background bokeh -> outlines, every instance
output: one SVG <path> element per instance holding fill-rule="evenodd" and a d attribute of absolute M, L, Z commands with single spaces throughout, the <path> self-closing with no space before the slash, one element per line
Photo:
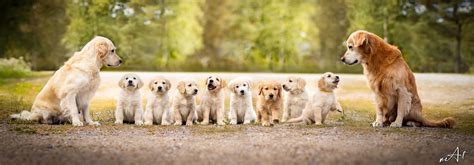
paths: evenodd
<path fill-rule="evenodd" d="M 96 35 L 102 35 L 112 39 L 118 47 L 118 54 L 127 61 L 120 70 L 165 71 L 222 71 L 245 72 L 361 72 L 361 67 L 350 67 L 340 64 L 339 58 L 345 50 L 343 43 L 351 32 L 361 29 L 373 32 L 400 48 L 412 69 L 417 72 L 473 72 L 474 64 L 474 19 L 473 2 L 469 0 L 292 0 L 67 0 L 0 0 L 0 69 L 3 74 L 17 74 L 14 69 L 29 70 L 22 66 L 36 70 L 55 70 L 70 56 Z"/>

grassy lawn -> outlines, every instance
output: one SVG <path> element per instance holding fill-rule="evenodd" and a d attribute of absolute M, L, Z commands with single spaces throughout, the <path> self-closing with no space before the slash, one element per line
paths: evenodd
<path fill-rule="evenodd" d="M 346 84 L 340 88 L 341 91 L 338 96 L 346 114 L 334 113 L 330 113 L 327 125 L 323 126 L 305 125 L 299 125 L 291 128 L 299 129 L 318 128 L 326 128 L 337 127 L 347 131 L 370 132 L 398 133 L 419 134 L 423 131 L 432 130 L 440 134 L 448 132 L 466 135 L 474 135 L 474 99 L 470 96 L 463 100 L 454 101 L 449 104 L 441 103 L 424 103 L 424 115 L 430 119 L 441 119 L 445 117 L 452 116 L 457 120 L 458 124 L 453 130 L 447 129 L 439 129 L 393 128 L 375 129 L 368 126 L 375 118 L 375 106 L 372 97 L 353 97 L 348 94 L 361 93 L 371 93 L 364 82 L 355 82 Z M 35 72 L 33 76 L 20 79 L 7 79 L 1 81 L 0 92 L 0 121 L 7 126 L 9 130 L 16 132 L 28 134 L 38 134 L 43 135 L 67 133 L 69 131 L 74 131 L 94 129 L 100 129 L 105 131 L 124 130 L 138 127 L 133 125 L 113 126 L 114 119 L 113 114 L 115 107 L 115 100 L 111 99 L 97 99 L 92 101 L 91 106 L 92 115 L 94 119 L 99 121 L 103 126 L 97 127 L 87 126 L 79 128 L 74 128 L 70 125 L 43 125 L 22 121 L 11 121 L 8 116 L 13 113 L 17 113 L 23 110 L 29 110 L 35 97 L 52 73 L 50 72 Z M 254 126 L 253 125 L 239 127 L 231 126 L 218 127 L 212 126 L 195 126 L 189 129 L 194 134 L 208 134 L 229 133 L 238 132 Z M 175 129 L 178 127 L 172 126 L 142 126 L 141 129 L 147 130 L 151 133 L 163 130 Z M 447 93 L 458 90 L 463 90 L 464 86 L 446 84 L 443 88 L 431 89 L 434 90 L 442 90 Z M 228 99 L 226 102 L 226 109 L 228 109 Z"/>

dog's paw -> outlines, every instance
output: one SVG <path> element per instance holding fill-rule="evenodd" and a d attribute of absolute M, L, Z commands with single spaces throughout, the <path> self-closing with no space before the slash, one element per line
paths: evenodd
<path fill-rule="evenodd" d="M 72 121 L 72 125 L 75 126 L 83 126 L 83 122 L 82 122 L 78 119 L 73 119 Z"/>
<path fill-rule="evenodd" d="M 193 122 L 186 122 L 186 126 L 192 126 L 193 124 Z"/>
<path fill-rule="evenodd" d="M 199 124 L 204 125 L 208 125 L 209 123 L 209 121 L 203 121 Z"/>
<path fill-rule="evenodd" d="M 315 122 L 315 125 L 319 126 L 324 125 L 320 122 Z"/>
<path fill-rule="evenodd" d="M 380 128 L 383 127 L 383 123 L 381 122 L 376 121 L 371 124 L 372 126 L 372 127 L 376 128 Z"/>
<path fill-rule="evenodd" d="M 161 125 L 165 125 L 166 126 L 171 125 L 171 123 L 167 122 L 162 122 Z"/>
<path fill-rule="evenodd" d="M 247 124 L 251 124 L 252 122 L 250 120 L 246 120 L 242 123 L 246 125 Z M 236 123 L 237 123 L 237 122 L 236 121 Z"/>
<path fill-rule="evenodd" d="M 123 121 L 116 120 L 114 123 L 117 124 L 123 124 Z"/>
<path fill-rule="evenodd" d="M 401 123 L 393 122 L 389 125 L 391 126 L 389 127 L 398 128 L 402 127 L 402 123 L 400 122 Z"/>
<path fill-rule="evenodd" d="M 226 125 L 223 121 L 221 121 L 216 124 L 220 126 Z"/>
<path fill-rule="evenodd" d="M 136 121 L 135 124 L 136 125 L 140 126 L 144 124 L 143 121 Z"/>
<path fill-rule="evenodd" d="M 177 126 L 181 126 L 183 124 L 180 122 L 175 122 L 174 125 Z"/>
<path fill-rule="evenodd" d="M 236 125 L 237 123 L 237 121 L 235 120 L 231 120 L 230 123 L 232 125 Z"/>
<path fill-rule="evenodd" d="M 273 124 L 269 122 L 262 122 L 262 126 L 266 127 L 273 126 Z"/>
<path fill-rule="evenodd" d="M 96 126 L 100 126 L 100 123 L 96 121 L 90 121 L 92 122 L 88 122 L 88 125 Z"/>
<path fill-rule="evenodd" d="M 143 123 L 145 124 L 144 125 L 150 126 L 148 125 L 153 125 L 153 122 L 147 121 Z"/>
<path fill-rule="evenodd" d="M 417 127 L 417 123 L 412 121 L 408 121 L 406 124 L 407 126 L 416 127 Z"/>

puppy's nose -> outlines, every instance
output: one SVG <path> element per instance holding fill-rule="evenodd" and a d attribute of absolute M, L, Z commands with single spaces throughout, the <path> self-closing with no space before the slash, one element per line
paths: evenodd
<path fill-rule="evenodd" d="M 195 88 L 194 93 L 197 93 L 199 91 L 196 89 Z"/>
<path fill-rule="evenodd" d="M 339 76 L 336 76 L 336 80 L 340 79 L 339 78 Z"/>
<path fill-rule="evenodd" d="M 119 60 L 120 65 L 122 63 L 124 62 L 121 60 Z"/>
<path fill-rule="evenodd" d="M 244 94 L 244 90 L 241 90 L 240 93 L 243 94 Z"/>
<path fill-rule="evenodd" d="M 272 98 L 275 96 L 272 94 L 270 94 L 269 97 Z"/>
<path fill-rule="evenodd" d="M 133 83 L 133 81 L 131 80 L 129 80 L 128 83 Z"/>
<path fill-rule="evenodd" d="M 161 85 L 159 88 L 158 86 L 158 90 L 162 90 L 162 89 Z"/>
<path fill-rule="evenodd" d="M 283 85 L 281 86 L 285 88 L 286 86 L 287 85 Z"/>
<path fill-rule="evenodd" d="M 344 62 L 345 62 L 345 57 L 341 57 L 341 61 Z"/>
<path fill-rule="evenodd" d="M 215 81 L 211 79 L 211 80 L 208 81 L 211 83 L 213 83 Z"/>

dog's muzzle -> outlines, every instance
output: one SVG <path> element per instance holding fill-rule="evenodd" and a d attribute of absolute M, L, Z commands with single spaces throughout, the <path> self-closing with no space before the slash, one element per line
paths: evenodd
<path fill-rule="evenodd" d="M 244 90 L 240 90 L 240 94 L 243 95 L 245 95 L 245 91 Z"/>

